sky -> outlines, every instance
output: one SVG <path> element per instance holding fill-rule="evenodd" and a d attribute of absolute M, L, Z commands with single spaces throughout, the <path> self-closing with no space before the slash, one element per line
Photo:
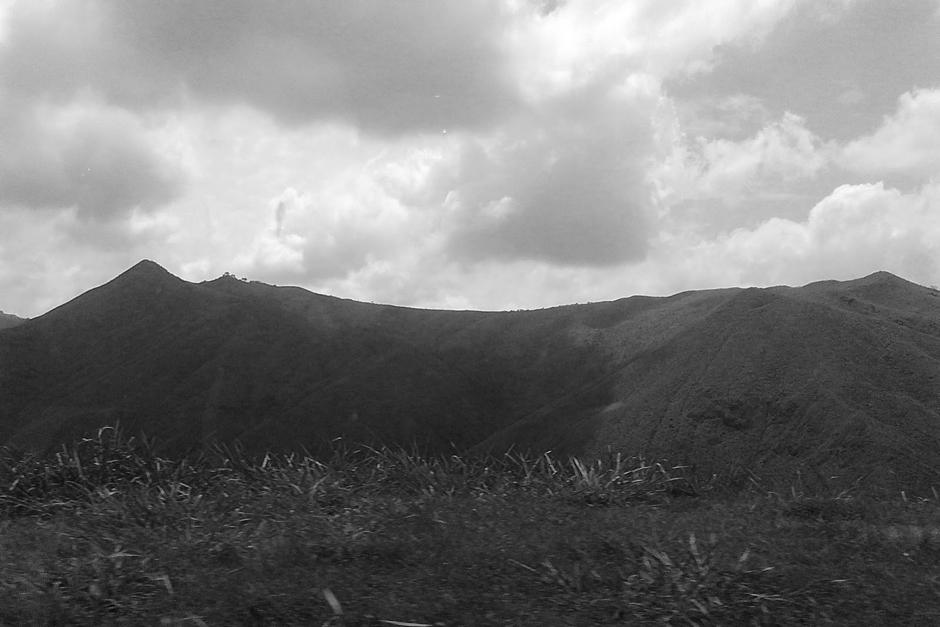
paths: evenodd
<path fill-rule="evenodd" d="M 856 278 L 883 269 L 924 285 L 940 284 L 940 0 L 369 0 L 0 0 L 0 310 L 34 318 L 148 258 L 188 281 L 210 280 L 224 274 L 371 302 L 449 309 L 520 309 L 730 286 L 801 285 L 815 280 Z"/>

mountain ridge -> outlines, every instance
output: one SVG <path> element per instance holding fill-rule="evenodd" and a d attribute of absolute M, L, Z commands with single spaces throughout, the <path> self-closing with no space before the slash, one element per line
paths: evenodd
<path fill-rule="evenodd" d="M 195 450 L 216 441 L 241 441 L 251 448 L 323 448 L 335 437 L 372 443 L 418 445 L 432 451 L 502 452 L 511 448 L 595 456 L 611 451 L 682 459 L 708 472 L 724 471 L 745 459 L 757 471 L 780 475 L 811 466 L 818 475 L 858 476 L 873 459 L 904 472 L 900 459 L 913 453 L 928 470 L 913 478 L 935 481 L 940 457 L 940 299 L 935 291 L 883 272 L 844 282 L 815 282 L 802 287 L 734 288 L 684 292 L 666 297 L 634 296 L 614 301 L 510 312 L 432 310 L 370 304 L 225 276 L 198 284 L 183 281 L 147 259 L 104 284 L 0 336 L 0 442 L 43 449 L 79 432 L 118 420 L 132 431 L 144 430 L 173 451 Z"/>

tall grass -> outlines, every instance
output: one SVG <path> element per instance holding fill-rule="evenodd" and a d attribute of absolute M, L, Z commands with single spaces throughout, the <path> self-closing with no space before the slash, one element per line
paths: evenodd
<path fill-rule="evenodd" d="M 277 452 L 253 457 L 236 445 L 219 445 L 192 458 L 170 459 L 154 454 L 154 443 L 108 427 L 44 456 L 0 448 L 0 624 L 105 624 L 119 622 L 191 625 L 230 624 L 434 625 L 543 624 L 853 624 L 877 612 L 897 625 L 940 619 L 940 587 L 927 576 L 940 558 L 937 499 L 904 497 L 891 503 L 865 498 L 863 486 L 833 494 L 808 494 L 804 487 L 768 491 L 754 480 L 751 492 L 734 494 L 693 476 L 683 466 L 616 455 L 593 460 L 511 452 L 500 456 L 420 455 L 413 451 L 352 445 L 338 439 L 327 456 Z"/>
<path fill-rule="evenodd" d="M 549 453 L 534 456 L 511 452 L 497 457 L 464 457 L 457 455 L 421 456 L 402 449 L 376 448 L 365 445 L 350 447 L 338 439 L 330 456 L 318 458 L 298 453 L 268 453 L 262 456 L 250 456 L 238 445 L 218 445 L 194 459 L 167 459 L 154 454 L 153 441 L 128 437 L 118 426 L 100 428 L 97 433 L 44 456 L 4 448 L 0 449 L 0 513 L 8 515 L 35 515 L 108 503 L 125 508 L 129 515 L 153 514 L 155 509 L 169 510 L 167 518 L 179 517 L 182 506 L 196 506 L 207 499 L 229 499 L 246 494 L 303 495 L 328 502 L 357 494 L 394 494 L 412 496 L 498 495 L 520 491 L 543 496 L 562 496 L 598 505 L 694 494 L 693 482 L 683 472 L 686 468 L 615 455 L 588 463 L 576 458 L 558 460 Z"/>

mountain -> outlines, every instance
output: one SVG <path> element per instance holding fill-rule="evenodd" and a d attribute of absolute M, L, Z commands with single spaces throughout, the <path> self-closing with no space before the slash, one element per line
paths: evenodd
<path fill-rule="evenodd" d="M 820 282 L 798 288 L 732 289 L 688 292 L 665 298 L 633 297 L 611 302 L 512 312 L 438 311 L 368 304 L 228 277 L 196 284 L 182 281 L 151 261 L 143 261 L 116 278 L 41 316 L 0 333 L 0 443 L 37 448 L 51 447 L 81 432 L 118 420 L 132 433 L 146 431 L 172 452 L 184 452 L 213 442 L 239 440 L 251 450 L 327 447 L 332 439 L 418 446 L 434 451 L 503 451 L 511 448 L 593 456 L 612 451 L 670 457 L 710 473 L 742 468 L 770 476 L 807 472 L 823 480 L 871 475 L 903 482 L 931 482 L 940 477 L 940 293 L 883 272 L 849 282 Z"/>
<path fill-rule="evenodd" d="M 201 284 L 186 283 L 146 260 L 104 285 L 2 336 L 0 349 L 0 441 L 42 448 L 101 424 L 120 420 L 131 432 L 144 428 L 174 450 L 237 437 L 254 449 L 299 444 L 315 450 L 337 436 L 388 443 L 416 442 L 436 450 L 464 449 L 535 408 L 550 403 L 566 390 L 585 386 L 600 371 L 601 353 L 596 348 L 579 346 L 564 337 L 564 323 L 554 316 L 426 311 L 364 304 L 315 294 L 296 288 L 279 288 L 225 277 Z"/>
<path fill-rule="evenodd" d="M 23 323 L 26 320 L 18 317 L 18 316 L 0 311 L 0 330 L 13 327 Z"/>

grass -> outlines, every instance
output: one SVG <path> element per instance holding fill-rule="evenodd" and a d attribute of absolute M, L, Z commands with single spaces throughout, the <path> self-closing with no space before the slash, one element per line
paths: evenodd
<path fill-rule="evenodd" d="M 218 448 L 194 460 L 169 460 L 154 456 L 152 447 L 109 428 L 42 458 L 5 450 L 0 457 L 0 625 L 119 624 L 188 625 L 640 625 L 937 624 L 940 620 L 940 505 L 936 499 L 866 494 L 863 486 L 836 494 L 761 488 L 727 491 L 714 481 L 699 483 L 681 467 L 612 457 L 591 463 L 511 454 L 497 458 L 427 457 L 399 450 L 337 447 L 329 459 L 273 454 L 254 460 L 236 448 Z"/>

